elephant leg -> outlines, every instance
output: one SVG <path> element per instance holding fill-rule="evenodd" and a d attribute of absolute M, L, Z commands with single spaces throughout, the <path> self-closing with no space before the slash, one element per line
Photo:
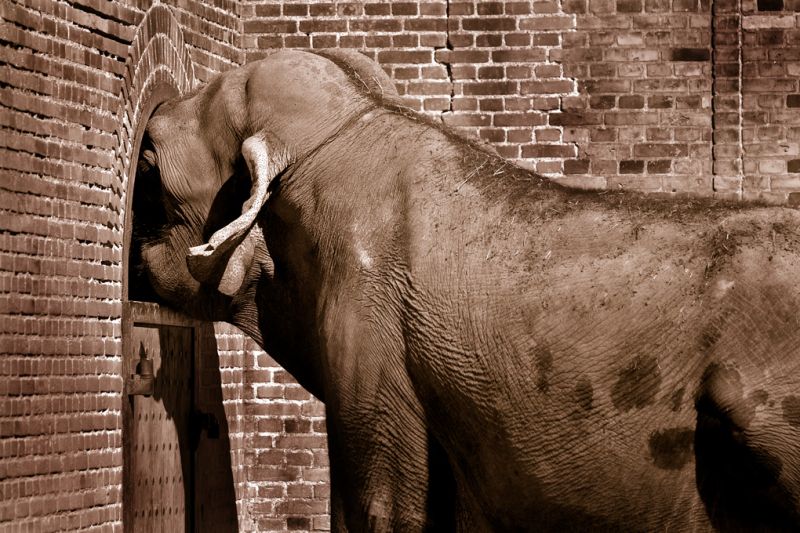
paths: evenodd
<path fill-rule="evenodd" d="M 429 435 L 419 408 L 395 400 L 378 401 L 383 405 L 340 406 L 341 412 L 328 416 L 328 433 L 331 474 L 332 527 L 336 531 L 397 531 L 410 532 L 454 530 L 454 484 L 451 472 L 443 451 Z"/>

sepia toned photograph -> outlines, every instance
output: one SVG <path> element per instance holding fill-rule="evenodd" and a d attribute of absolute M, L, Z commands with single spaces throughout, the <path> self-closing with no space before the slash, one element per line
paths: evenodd
<path fill-rule="evenodd" d="M 287 532 L 800 533 L 800 0 L 0 0 L 0 532 L 225 533 Z"/>

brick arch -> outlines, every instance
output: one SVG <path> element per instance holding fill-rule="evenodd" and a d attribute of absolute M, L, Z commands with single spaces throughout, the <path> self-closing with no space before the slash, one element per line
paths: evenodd
<path fill-rule="evenodd" d="M 169 98 L 190 91 L 196 84 L 193 63 L 186 45 L 181 27 L 169 7 L 159 4 L 150 8 L 139 25 L 128 51 L 120 95 L 120 109 L 118 113 L 117 144 L 114 173 L 114 186 L 121 199 L 122 211 L 121 216 L 123 231 L 123 270 L 122 275 L 123 299 L 127 299 L 128 250 L 130 241 L 131 219 L 130 215 L 135 177 L 136 159 L 146 121 L 157 105 Z"/>

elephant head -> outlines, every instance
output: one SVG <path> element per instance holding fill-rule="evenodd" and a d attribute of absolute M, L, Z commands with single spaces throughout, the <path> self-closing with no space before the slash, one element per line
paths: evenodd
<path fill-rule="evenodd" d="M 142 258 L 152 287 L 164 301 L 202 318 L 230 319 L 231 303 L 253 286 L 260 272 L 255 257 L 269 262 L 257 222 L 270 194 L 271 181 L 304 158 L 377 100 L 393 101 L 397 94 L 389 77 L 375 64 L 356 52 L 332 50 L 315 53 L 284 51 L 221 76 L 198 90 L 160 105 L 147 124 L 139 165 L 140 181 L 150 181 L 160 197 L 137 218 L 158 231 L 143 231 Z"/>

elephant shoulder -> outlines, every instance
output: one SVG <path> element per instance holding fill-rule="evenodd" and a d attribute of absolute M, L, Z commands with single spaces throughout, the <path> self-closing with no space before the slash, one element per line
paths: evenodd
<path fill-rule="evenodd" d="M 329 60 L 335 64 L 346 74 L 355 85 L 366 91 L 372 96 L 384 101 L 399 103 L 400 99 L 393 81 L 379 65 L 357 51 L 346 49 L 325 49 L 316 51 L 314 53 Z"/>

